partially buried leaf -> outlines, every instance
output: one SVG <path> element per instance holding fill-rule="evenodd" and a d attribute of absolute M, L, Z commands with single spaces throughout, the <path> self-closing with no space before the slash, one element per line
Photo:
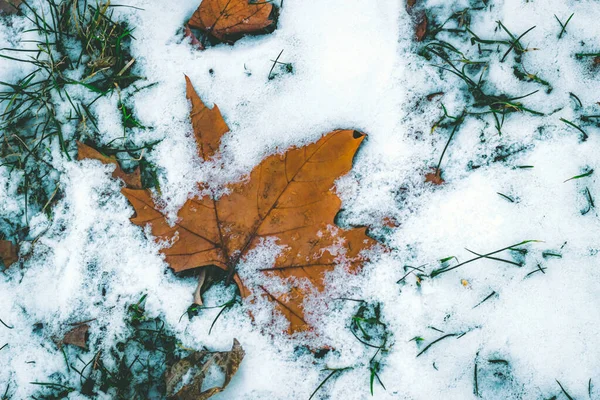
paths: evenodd
<path fill-rule="evenodd" d="M 278 309 L 290 321 L 289 332 L 309 329 L 304 316 L 303 303 L 305 298 L 324 289 L 324 274 L 341 264 L 351 271 L 357 271 L 364 261 L 360 253 L 376 243 L 366 235 L 366 228 L 340 229 L 333 223 L 342 203 L 333 190 L 334 182 L 351 169 L 353 157 L 366 135 L 355 130 L 338 130 L 327 134 L 315 143 L 299 148 L 292 148 L 283 154 L 269 156 L 253 169 L 247 180 L 229 185 L 227 194 L 217 197 L 215 193 L 189 199 L 179 211 L 176 223 L 171 226 L 148 190 L 122 189 L 137 213 L 131 221 L 140 226 L 150 225 L 152 233 L 158 240 L 172 242 L 171 246 L 162 250 L 167 262 L 175 272 L 213 265 L 228 271 L 230 279 L 235 280 L 243 297 L 252 295 L 265 296 L 276 304 Z M 221 137 L 228 129 L 217 106 L 211 109 L 205 106 L 187 78 L 187 95 L 192 105 L 191 118 L 200 157 L 205 160 L 212 159 L 219 147 Z M 283 249 L 272 265 L 255 271 L 262 281 L 282 279 L 290 285 L 288 293 L 279 293 L 269 290 L 268 285 L 246 285 L 235 272 L 236 265 L 268 237 L 274 238 Z"/>
<path fill-rule="evenodd" d="M 445 182 L 443 178 L 441 176 L 441 169 L 433 168 L 432 167 L 433 172 L 427 173 L 425 176 L 425 182 L 434 184 L 435 185 L 440 185 L 444 183 Z"/>
<path fill-rule="evenodd" d="M 417 42 L 423 41 L 424 38 L 427 32 L 428 22 L 427 14 L 423 13 L 418 17 L 418 20 L 415 31 L 415 38 Z"/>
<path fill-rule="evenodd" d="M 98 160 L 105 164 L 109 164 L 116 165 L 112 175 L 115 178 L 122 179 L 127 187 L 135 189 L 142 189 L 140 168 L 138 167 L 131 173 L 124 172 L 115 158 L 109 157 L 104 155 L 98 151 L 87 145 L 78 141 L 77 143 L 78 151 L 78 160 L 91 159 Z"/>
<path fill-rule="evenodd" d="M 187 25 L 191 28 L 198 29 L 215 38 L 221 41 L 233 41 L 246 34 L 261 33 L 265 28 L 270 27 L 275 24 L 275 20 L 270 18 L 273 10 L 273 6 L 270 2 L 262 1 L 252 3 L 247 0 L 202 0 L 201 4 L 192 16 Z"/>
<path fill-rule="evenodd" d="M 202 42 L 200 42 L 196 36 L 193 33 L 190 28 L 188 24 L 187 23 L 184 27 L 184 36 L 188 38 L 190 38 L 191 44 L 199 50 L 203 50 L 206 48 L 205 47 Z"/>
<path fill-rule="evenodd" d="M 24 1 L 20 0 L 0 0 L 0 12 L 2 13 L 9 14 L 13 14 L 18 12 L 19 5 Z"/>
<path fill-rule="evenodd" d="M 4 263 L 4 267 L 7 268 L 9 267 L 18 260 L 18 250 L 17 246 L 10 241 L 6 240 L 0 240 L 0 260 Z"/>
<path fill-rule="evenodd" d="M 426 96 L 426 98 L 428 101 L 432 101 L 435 98 L 439 96 L 443 96 L 444 94 L 444 92 L 435 92 Z"/>
<path fill-rule="evenodd" d="M 80 324 L 65 334 L 65 335 L 62 341 L 62 344 L 74 345 L 83 349 L 87 349 L 87 334 L 90 327 L 86 324 Z"/>
<path fill-rule="evenodd" d="M 231 380 L 237 371 L 244 357 L 245 353 L 242 347 L 235 338 L 231 350 L 222 352 L 197 351 L 169 366 L 165 372 L 166 390 L 168 399 L 187 400 L 205 400 L 224 390 Z M 202 387 L 208 373 L 213 366 L 221 370 L 225 377 L 223 385 L 210 388 L 202 391 Z"/>
<path fill-rule="evenodd" d="M 385 217 L 383 220 L 383 226 L 387 227 L 388 228 L 398 228 L 400 225 L 398 221 L 394 218 L 390 217 Z"/>

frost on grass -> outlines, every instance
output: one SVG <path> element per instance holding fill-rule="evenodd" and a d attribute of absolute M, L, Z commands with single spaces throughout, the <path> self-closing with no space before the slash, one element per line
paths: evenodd
<path fill-rule="evenodd" d="M 451 18 L 438 33 L 414 44 L 413 22 L 399 1 L 312 2 L 285 0 L 276 31 L 267 37 L 246 37 L 233 46 L 218 45 L 198 53 L 183 36 L 181 27 L 198 4 L 182 1 L 159 4 L 153 1 L 133 0 L 127 4 L 144 9 L 118 8 L 118 15 L 136 28 L 131 50 L 137 71 L 156 86 L 123 98 L 147 130 L 131 130 L 133 143 L 163 140 L 145 155 L 157 165 L 162 199 L 173 214 L 188 197 L 198 177 L 217 184 L 239 180 L 267 155 L 310 142 L 336 127 L 352 127 L 370 134 L 351 171 L 336 184 L 344 204 L 338 220 L 341 227 L 366 225 L 390 250 L 376 255 L 360 274 L 350 275 L 338 268 L 325 278 L 334 284 L 326 304 L 306 305 L 323 308 L 318 338 L 290 338 L 273 332 L 285 330 L 285 320 L 273 323 L 271 305 L 262 299 L 228 308 L 210 328 L 221 307 L 203 309 L 193 318 L 182 317 L 193 299 L 194 279 L 172 277 L 158 255 L 157 246 L 129 223 L 130 209 L 119 193 L 120 184 L 110 179 L 110 168 L 93 162 L 73 164 L 65 160 L 56 144 L 51 146 L 49 159 L 62 176 L 55 176 L 64 192 L 49 215 L 37 213 L 25 217 L 25 197 L 20 187 L 23 176 L 3 169 L 0 174 L 1 235 L 18 237 L 17 227 L 28 221 L 29 232 L 21 249 L 23 266 L 5 271 L 0 286 L 0 319 L 13 329 L 0 325 L 1 388 L 15 399 L 29 396 L 39 389 L 28 382 L 44 382 L 67 366 L 52 340 L 69 330 L 69 324 L 89 319 L 91 351 L 107 350 L 125 335 L 126 306 L 147 292 L 146 312 L 164 319 L 184 346 L 224 350 L 236 336 L 247 352 L 241 368 L 221 398 L 308 398 L 333 369 L 339 369 L 314 396 L 325 398 L 367 398 L 373 385 L 374 398 L 433 399 L 506 399 L 566 397 L 597 398 L 600 372 L 595 355 L 599 352 L 598 253 L 597 172 L 565 182 L 600 167 L 598 162 L 597 89 L 600 72 L 591 54 L 600 50 L 597 23 L 600 11 L 594 1 L 556 1 L 420 2 L 415 6 L 427 13 L 431 30 Z M 218 103 L 231 129 L 221 146 L 227 169 L 218 171 L 193 159 L 194 149 L 182 76 L 188 74 L 207 104 Z M 485 93 L 518 97 L 537 92 L 514 102 L 544 115 L 515 110 L 498 123 L 487 106 L 479 107 L 464 79 L 438 67 L 449 65 L 435 54 L 421 55 L 424 47 L 442 41 L 461 51 L 446 58 L 465 70 L 476 83 L 481 75 Z M 98 143 L 106 144 L 123 134 L 117 93 L 97 101 L 93 109 L 99 123 Z M 389 335 L 382 352 L 371 362 L 377 350 L 357 340 L 356 318 L 372 319 L 377 304 Z M 16 39 L 32 39 L 26 19 L 14 16 L 2 19 L 1 47 L 27 46 Z M 279 250 L 276 243 L 266 243 L 240 265 L 240 274 L 272 261 Z M 544 240 L 482 258 L 431 278 L 431 271 L 452 267 L 473 258 L 529 239 Z M 231 299 L 231 289 L 218 284 L 205 293 L 206 306 L 220 306 Z M 3 60 L 0 64 L 1 81 L 15 82 L 32 70 Z M 446 184 L 436 187 L 424 183 L 424 174 L 436 165 L 449 141 L 441 166 Z M 507 30 L 517 37 L 535 27 L 520 39 L 521 51 L 501 43 L 471 43 L 471 39 L 511 41 Z M 268 80 L 273 62 L 282 49 L 280 61 L 293 64 L 293 73 L 280 70 Z M 442 103 L 450 117 L 466 116 L 449 143 L 454 121 L 445 115 Z M 366 332 L 377 345 L 381 331 Z M 274 289 L 285 291 L 285 282 L 272 282 Z M 262 322 L 275 329 L 265 334 Z M 66 121 L 68 135 L 77 131 Z M 574 13 L 561 36 L 562 25 Z"/>

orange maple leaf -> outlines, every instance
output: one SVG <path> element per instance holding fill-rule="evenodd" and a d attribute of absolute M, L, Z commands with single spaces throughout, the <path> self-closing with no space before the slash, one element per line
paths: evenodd
<path fill-rule="evenodd" d="M 338 130 L 325 135 L 315 143 L 268 157 L 252 170 L 247 180 L 229 185 L 227 194 L 217 197 L 214 193 L 189 199 L 179 210 L 176 223 L 171 226 L 149 190 L 138 190 L 126 187 L 122 191 L 137 212 L 131 220 L 138 226 L 150 225 L 152 234 L 159 240 L 173 244 L 161 250 L 168 264 L 176 272 L 213 265 L 229 272 L 229 278 L 236 282 L 242 296 L 263 295 L 270 299 L 290 322 L 289 331 L 294 332 L 310 328 L 305 319 L 303 304 L 305 298 L 324 290 L 324 274 L 334 269 L 337 264 L 343 264 L 351 271 L 357 271 L 364 261 L 360 253 L 377 242 L 366 235 L 366 228 L 341 229 L 335 226 L 334 219 L 342 203 L 333 190 L 335 180 L 351 170 L 353 157 L 366 135 L 355 130 Z M 212 159 L 219 149 L 221 137 L 229 130 L 217 106 L 211 109 L 205 106 L 187 77 L 187 98 L 192 102 L 191 119 L 200 157 L 206 161 Z M 249 285 L 236 272 L 235 267 L 266 238 L 275 238 L 277 244 L 283 248 L 272 266 L 254 272 L 266 278 L 286 280 L 290 288 L 288 293 L 273 293 L 264 285 Z"/>

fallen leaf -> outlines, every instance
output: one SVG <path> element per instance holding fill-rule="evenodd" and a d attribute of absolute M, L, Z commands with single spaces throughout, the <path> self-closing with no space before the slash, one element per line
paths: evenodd
<path fill-rule="evenodd" d="M 167 398 L 181 400 L 205 400 L 222 391 L 226 388 L 237 371 L 244 357 L 245 353 L 237 339 L 234 339 L 233 345 L 230 351 L 219 352 L 197 351 L 169 366 L 165 372 L 166 390 Z M 210 369 L 213 365 L 221 369 L 225 376 L 223 386 L 210 388 L 203 392 L 202 389 L 203 382 Z"/>
<path fill-rule="evenodd" d="M 324 273 L 333 270 L 336 264 L 342 264 L 351 271 L 357 271 L 364 261 L 359 254 L 377 242 L 366 235 L 366 227 L 343 230 L 335 226 L 334 219 L 342 203 L 332 189 L 336 180 L 351 169 L 354 155 L 365 137 L 363 133 L 352 130 L 337 130 L 326 135 L 315 143 L 299 148 L 291 148 L 286 153 L 269 156 L 253 169 L 246 181 L 228 185 L 229 193 L 219 197 L 211 195 L 189 199 L 179 211 L 177 222 L 171 226 L 154 201 L 150 191 L 125 188 L 122 191 L 137 212 L 131 220 L 139 226 L 150 225 L 152 233 L 158 240 L 172 242 L 172 246 L 162 250 L 167 262 L 175 272 L 213 265 L 229 272 L 229 280 L 235 280 L 243 297 L 253 295 L 266 295 L 290 322 L 289 332 L 309 329 L 304 317 L 303 302 L 305 297 L 324 289 Z M 273 237 L 284 250 L 277 258 L 273 266 L 256 271 L 266 278 L 296 278 L 310 282 L 310 286 L 290 279 L 291 289 L 286 293 L 271 293 L 265 286 L 247 287 L 235 272 L 236 265 L 267 237 Z M 191 118 L 200 157 L 204 160 L 212 159 L 219 147 L 221 137 L 229 130 L 216 104 L 212 110 L 205 106 L 187 77 L 187 96 L 192 105 Z"/>
<path fill-rule="evenodd" d="M 10 241 L 6 240 L 0 240 L 0 259 L 4 263 L 4 267 L 7 268 L 11 266 L 14 263 L 18 261 L 18 250 L 17 246 Z"/>
<path fill-rule="evenodd" d="M 273 10 L 273 6 L 270 2 L 262 1 L 252 3 L 247 0 L 203 0 L 192 16 L 187 25 L 191 28 L 198 29 L 215 38 L 220 41 L 232 42 L 245 34 L 253 34 L 260 33 L 266 28 L 275 24 L 275 20 L 270 18 Z"/>
<path fill-rule="evenodd" d="M 60 342 L 63 344 L 73 345 L 79 347 L 83 349 L 87 349 L 87 334 L 90 327 L 86 324 L 80 324 L 65 334 L 63 340 Z"/>
<path fill-rule="evenodd" d="M 428 22 L 427 15 L 424 13 L 422 13 L 419 18 L 415 30 L 415 35 L 416 41 L 420 42 L 421 41 L 423 40 L 427 32 Z"/>
<path fill-rule="evenodd" d="M 468 287 L 469 283 L 467 280 L 463 279 L 462 278 L 461 283 L 464 287 Z"/>
<path fill-rule="evenodd" d="M 23 1 L 21 0 L 0 0 L 0 12 L 7 14 L 14 14 L 18 12 L 19 7 Z"/>
<path fill-rule="evenodd" d="M 426 96 L 426 99 L 429 101 L 431 101 L 436 97 L 444 95 L 444 92 L 434 92 L 436 93 L 432 93 Z"/>
<path fill-rule="evenodd" d="M 433 168 L 433 172 L 427 173 L 425 176 L 425 180 L 426 184 L 427 182 L 431 183 L 435 185 L 440 185 L 444 183 L 444 179 L 442 179 L 441 174 L 441 169 Z"/>
<path fill-rule="evenodd" d="M 112 174 L 112 177 L 122 179 L 127 187 L 135 189 L 142 189 L 141 176 L 140 170 L 138 166 L 132 173 L 126 173 L 124 172 L 115 158 L 106 156 L 89 146 L 79 141 L 77 142 L 78 152 L 77 160 L 92 159 L 100 161 L 105 164 L 110 164 L 115 165 L 115 169 Z"/>
<path fill-rule="evenodd" d="M 194 35 L 190 28 L 188 24 L 187 23 L 184 27 L 184 37 L 190 38 L 191 44 L 199 50 L 203 50 L 206 48 L 205 47 L 201 41 Z"/>
<path fill-rule="evenodd" d="M 400 224 L 395 218 L 391 217 L 385 217 L 383 220 L 383 226 L 390 228 L 397 228 L 401 225 Z"/>

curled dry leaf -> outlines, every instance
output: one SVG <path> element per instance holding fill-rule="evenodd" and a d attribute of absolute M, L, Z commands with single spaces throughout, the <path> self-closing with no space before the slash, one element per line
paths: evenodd
<path fill-rule="evenodd" d="M 231 350 L 222 352 L 197 351 L 169 366 L 165 372 L 166 391 L 168 399 L 185 400 L 205 400 L 225 389 L 237 371 L 244 357 L 245 353 L 242 347 L 235 338 Z M 218 367 L 225 375 L 223 386 L 210 388 L 202 392 L 202 386 L 207 374 L 212 366 Z"/>
<path fill-rule="evenodd" d="M 14 263 L 18 261 L 18 250 L 17 246 L 10 241 L 6 240 L 0 240 L 0 260 L 4 263 L 4 267 L 7 268 L 11 266 Z"/>
<path fill-rule="evenodd" d="M 138 167 L 131 173 L 124 172 L 115 158 L 106 156 L 89 146 L 77 141 L 78 153 L 77 160 L 91 159 L 98 160 L 105 164 L 110 164 L 115 165 L 115 169 L 111 175 L 115 178 L 122 179 L 128 188 L 138 189 L 142 188 L 140 168 Z"/>
<path fill-rule="evenodd" d="M 186 27 L 200 30 L 220 41 L 230 42 L 234 41 L 245 34 L 253 34 L 260 33 L 265 29 L 271 27 L 276 21 L 271 18 L 274 8 L 270 2 L 262 1 L 251 3 L 247 0 L 202 0 L 202 2 L 189 21 Z"/>
<path fill-rule="evenodd" d="M 9 14 L 14 14 L 18 12 L 19 7 L 23 1 L 21 0 L 0 0 L 0 13 Z"/>
<path fill-rule="evenodd" d="M 79 347 L 83 349 L 87 349 L 87 339 L 89 327 L 86 323 L 75 326 L 73 329 L 66 333 L 61 343 L 62 344 L 73 345 Z"/>
<path fill-rule="evenodd" d="M 442 96 L 446 93 L 439 91 L 441 92 L 435 92 L 430 94 L 426 96 L 426 98 L 428 101 L 432 101 L 434 99 L 439 96 Z"/>
<path fill-rule="evenodd" d="M 303 304 L 304 298 L 324 289 L 324 273 L 333 269 L 337 263 L 342 263 L 351 271 L 357 271 L 364 261 L 359 253 L 376 243 L 366 235 L 366 227 L 343 230 L 335 226 L 334 219 L 342 203 L 332 189 L 336 180 L 351 169 L 353 157 L 366 135 L 354 130 L 339 130 L 327 134 L 315 143 L 265 158 L 249 175 L 249 179 L 228 186 L 228 194 L 218 197 L 214 194 L 189 199 L 179 211 L 177 223 L 170 225 L 148 190 L 135 190 L 127 188 L 122 191 L 137 212 L 131 221 L 140 226 L 150 225 L 152 233 L 158 240 L 171 242 L 172 246 L 162 250 L 167 262 L 175 272 L 213 265 L 228 271 L 230 280 L 235 280 L 243 297 L 262 295 L 270 299 L 290 322 L 289 332 L 309 329 L 304 317 Z M 246 285 L 235 272 L 236 265 L 265 238 L 273 237 L 284 250 L 276 259 L 273 266 L 255 271 L 267 278 L 298 278 L 307 284 L 290 279 L 290 291 L 286 293 L 271 293 L 264 286 L 252 287 Z M 187 96 L 192 103 L 191 118 L 200 157 L 205 161 L 213 158 L 219 148 L 221 136 L 229 130 L 217 106 L 211 109 L 205 106 L 187 78 Z"/>
<path fill-rule="evenodd" d="M 431 183 L 435 185 L 440 185 L 444 183 L 445 182 L 443 178 L 441 176 L 441 169 L 433 168 L 432 167 L 433 172 L 427 173 L 425 176 L 425 182 Z"/>

